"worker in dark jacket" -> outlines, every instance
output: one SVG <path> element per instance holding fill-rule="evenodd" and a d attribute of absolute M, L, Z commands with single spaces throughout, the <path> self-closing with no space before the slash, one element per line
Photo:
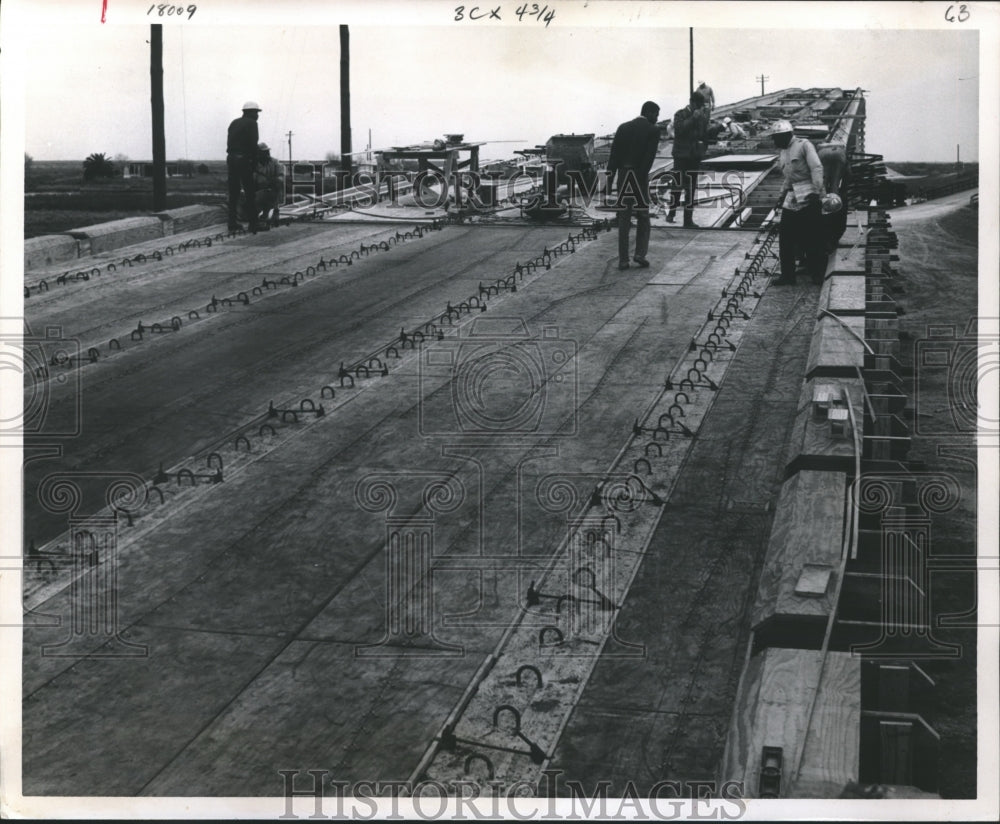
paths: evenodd
<path fill-rule="evenodd" d="M 618 211 L 619 243 L 619 269 L 629 269 L 629 236 L 632 214 L 636 215 L 636 242 L 634 260 L 638 266 L 644 268 L 650 265 L 646 257 L 648 250 L 650 234 L 650 216 L 649 173 L 656 156 L 661 132 L 656 124 L 660 109 L 656 103 L 648 101 L 642 105 L 640 116 L 619 126 L 613 140 L 608 165 L 608 191 L 612 188 L 616 175 L 618 180 L 618 194 L 616 204 Z"/>
<path fill-rule="evenodd" d="M 228 194 L 228 227 L 231 232 L 241 228 L 238 218 L 238 207 L 241 189 L 245 195 L 251 231 L 256 231 L 255 195 L 254 174 L 257 161 L 258 131 L 257 119 L 261 110 L 256 102 L 250 101 L 244 104 L 242 117 L 233 120 L 228 129 L 227 148 Z"/>
<path fill-rule="evenodd" d="M 673 186 L 671 192 L 670 208 L 666 217 L 667 222 L 674 221 L 682 190 L 685 195 L 683 224 L 685 228 L 698 228 L 693 221 L 694 196 L 699 168 L 707 147 L 709 120 L 703 95 L 696 91 L 691 94 L 689 105 L 677 111 L 674 117 L 674 139 L 672 151 L 673 163 Z"/>

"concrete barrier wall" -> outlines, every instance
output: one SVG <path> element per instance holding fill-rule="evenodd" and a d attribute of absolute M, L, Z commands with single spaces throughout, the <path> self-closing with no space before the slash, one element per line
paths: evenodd
<path fill-rule="evenodd" d="M 68 235 L 47 235 L 24 240 L 24 268 L 28 270 L 75 260 L 79 257 L 79 244 L 76 239 Z"/>
<path fill-rule="evenodd" d="M 163 237 L 163 222 L 157 217 L 136 217 L 122 219 L 77 229 L 71 229 L 67 234 L 81 241 L 81 253 L 85 247 L 90 254 L 96 254 L 156 238 Z"/>
<path fill-rule="evenodd" d="M 225 221 L 227 217 L 224 209 L 218 206 L 212 206 L 192 205 L 157 213 L 156 215 L 163 223 L 164 235 L 179 234 L 216 225 Z"/>
<path fill-rule="evenodd" d="M 24 251 L 24 265 L 25 271 L 68 262 L 149 240 L 192 231 L 220 224 L 226 221 L 225 211 L 218 206 L 192 205 L 157 213 L 153 216 L 129 218 L 73 229 L 65 233 L 42 236 L 25 240 Z"/>

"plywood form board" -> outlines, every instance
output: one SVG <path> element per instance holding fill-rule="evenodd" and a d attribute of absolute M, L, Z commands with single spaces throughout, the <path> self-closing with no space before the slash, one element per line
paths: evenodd
<path fill-rule="evenodd" d="M 790 649 L 769 649 L 751 659 L 745 672 L 728 737 L 722 769 L 722 780 L 743 782 L 745 797 L 758 797 L 762 750 L 765 745 L 782 749 L 781 797 L 837 797 L 844 784 L 858 777 L 860 729 L 860 661 L 847 653 L 827 653 L 825 664 L 822 652 Z M 810 704 L 822 670 L 822 680 L 810 720 Z M 793 774 L 804 746 L 798 781 Z"/>
<path fill-rule="evenodd" d="M 803 470 L 788 479 L 781 488 L 750 626 L 756 627 L 764 621 L 777 615 L 826 616 L 834 606 L 835 574 L 841 556 L 846 478 L 844 473 Z M 806 565 L 828 566 L 833 572 L 826 591 L 822 596 L 796 594 L 796 587 Z"/>
<path fill-rule="evenodd" d="M 816 377 L 804 382 L 799 400 L 798 411 L 790 440 L 789 463 L 798 464 L 811 458 L 820 458 L 827 466 L 829 458 L 840 458 L 853 464 L 854 458 L 854 439 L 852 435 L 838 436 L 831 434 L 831 426 L 828 418 L 817 416 L 813 408 L 814 391 L 817 387 L 826 386 L 833 387 L 843 398 L 843 391 L 847 390 L 854 412 L 855 423 L 861 430 L 864 426 L 865 406 L 863 384 L 859 378 L 830 378 Z"/>
<path fill-rule="evenodd" d="M 819 303 L 819 309 L 838 315 L 863 315 L 865 311 L 865 277 L 847 275 L 833 274 L 824 281 Z"/>
<path fill-rule="evenodd" d="M 824 315 L 816 323 L 810 348 L 807 375 L 811 375 L 816 370 L 843 370 L 863 367 L 865 350 L 863 342 L 865 327 L 865 317 L 833 318 Z"/>

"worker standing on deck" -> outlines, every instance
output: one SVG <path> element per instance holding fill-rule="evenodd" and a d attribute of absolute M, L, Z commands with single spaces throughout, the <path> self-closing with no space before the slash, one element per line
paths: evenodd
<path fill-rule="evenodd" d="M 781 275 L 774 283 L 781 285 L 794 284 L 797 252 L 801 249 L 805 257 L 806 270 L 814 283 L 822 283 L 828 258 L 820 201 L 825 193 L 823 168 L 816 149 L 809 140 L 794 136 L 793 127 L 789 121 L 782 120 L 776 123 L 773 130 L 773 140 L 780 153 L 779 162 L 784 178 L 779 201 L 781 212 L 779 231 L 779 252 Z"/>
<path fill-rule="evenodd" d="M 707 113 L 710 117 L 715 105 L 714 91 L 710 86 L 703 81 L 699 81 L 699 86 L 694 90 L 701 94 L 705 101 L 705 106 Z"/>
<path fill-rule="evenodd" d="M 255 170 L 254 180 L 256 197 L 256 215 L 263 228 L 279 225 L 279 208 L 284 199 L 283 184 L 280 165 L 270 154 L 269 146 L 262 142 L 257 147 L 257 164 Z"/>
<path fill-rule="evenodd" d="M 683 189 L 685 197 L 683 224 L 684 228 L 698 228 L 693 221 L 694 195 L 700 164 L 707 148 L 709 117 L 705 105 L 705 100 L 700 91 L 691 93 L 689 105 L 677 111 L 674 117 L 674 138 L 672 150 L 673 164 L 673 183 L 670 196 L 670 207 L 665 219 L 669 222 L 673 222 Z"/>
<path fill-rule="evenodd" d="M 834 251 L 846 230 L 847 218 L 847 210 L 843 206 L 843 200 L 846 195 L 846 185 L 849 168 L 846 146 L 840 143 L 822 142 L 817 147 L 817 152 L 824 170 L 824 184 L 828 199 L 824 199 L 823 218 L 828 250 Z M 839 196 L 841 207 L 834 210 L 829 204 L 830 194 Z"/>
<path fill-rule="evenodd" d="M 251 231 L 256 232 L 255 195 L 254 174 L 257 162 L 258 128 L 257 121 L 261 110 L 256 102 L 249 101 L 244 104 L 242 116 L 232 121 L 228 129 L 227 145 L 228 199 L 228 227 L 231 232 L 241 228 L 238 218 L 238 206 L 241 188 L 245 196 Z"/>
<path fill-rule="evenodd" d="M 656 103 L 647 100 L 642 106 L 640 116 L 619 126 L 613 139 L 608 164 L 608 192 L 618 176 L 618 195 L 617 199 L 619 242 L 619 270 L 629 269 L 629 236 L 632 214 L 636 215 L 636 240 L 634 260 L 638 266 L 644 268 L 650 265 L 646 258 L 651 230 L 650 217 L 649 173 L 657 153 L 660 136 L 660 131 L 656 124 L 660 109 Z"/>

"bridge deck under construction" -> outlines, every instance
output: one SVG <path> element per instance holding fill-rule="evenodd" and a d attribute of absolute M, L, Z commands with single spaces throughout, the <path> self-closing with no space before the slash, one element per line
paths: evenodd
<path fill-rule="evenodd" d="M 574 690 L 587 687 L 561 710 L 567 730 L 549 756 L 569 776 L 625 776 L 705 778 L 719 760 L 746 637 L 745 622 L 769 522 L 768 503 L 781 474 L 780 453 L 806 356 L 818 287 L 769 292 L 763 274 L 749 292 L 739 349 L 718 356 L 716 388 L 698 385 L 706 417 L 696 442 L 677 427 L 655 452 L 673 448 L 681 479 L 669 478 L 653 449 L 622 467 L 620 453 L 676 368 L 755 250 L 753 233 L 673 230 L 654 234 L 648 269 L 617 270 L 615 232 L 558 227 L 428 228 L 419 235 L 394 227 L 313 224 L 189 248 L 85 281 L 62 283 L 27 303 L 33 329 L 56 325 L 99 358 L 75 365 L 82 396 L 82 432 L 59 459 L 40 458 L 26 467 L 27 506 L 24 532 L 45 560 L 25 579 L 29 622 L 24 649 L 24 765 L 26 794 L 272 794 L 281 791 L 279 769 L 329 769 L 338 780 L 407 780 L 472 679 L 525 606 L 525 594 L 560 550 L 574 508 L 542 499 L 543 482 L 556 476 L 580 501 L 616 470 L 665 495 L 677 484 L 668 512 L 647 501 L 658 517 L 635 547 L 637 577 L 599 664 L 597 649 L 580 657 Z M 143 478 L 142 500 L 119 509 L 113 639 L 100 615 L 100 632 L 70 631 L 74 620 L 90 621 L 82 582 L 101 571 L 62 565 L 74 536 L 45 479 L 70 467 L 88 467 L 78 518 L 102 510 L 107 484 Z M 509 395 L 513 416 L 465 420 L 454 380 L 425 362 L 436 351 L 461 355 L 463 336 L 485 328 L 518 344 L 525 333 L 544 370 L 545 404 L 538 417 L 507 426 L 530 397 L 518 383 L 535 376 L 506 361 L 489 392 Z M 431 621 L 393 636 L 392 580 L 387 580 L 387 522 L 417 515 L 433 516 Z M 73 415 L 75 385 L 52 383 L 53 415 Z M 423 504 L 458 481 L 459 491 L 436 515 Z M 517 271 L 516 292 L 502 283 Z"/>

